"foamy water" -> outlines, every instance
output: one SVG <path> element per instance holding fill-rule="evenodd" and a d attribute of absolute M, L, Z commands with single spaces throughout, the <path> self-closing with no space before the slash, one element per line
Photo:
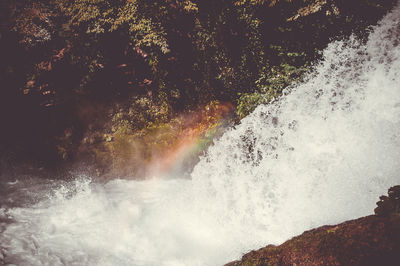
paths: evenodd
<path fill-rule="evenodd" d="M 304 84 L 287 90 L 285 96 L 268 106 L 260 106 L 237 127 L 229 130 L 211 147 L 195 168 L 190 179 L 156 179 L 145 181 L 114 180 L 104 184 L 98 184 L 85 177 L 77 177 L 75 181 L 41 181 L 35 180 L 4 183 L 6 194 L 1 198 L 0 219 L 0 264 L 23 265 L 220 265 L 238 258 L 247 251 L 270 244 L 278 244 L 303 231 L 324 224 L 333 224 L 372 213 L 379 195 L 385 194 L 388 188 L 400 182 L 400 8 L 396 8 L 373 30 L 367 43 L 363 45 L 354 39 L 331 43 L 324 53 L 323 59 Z"/>

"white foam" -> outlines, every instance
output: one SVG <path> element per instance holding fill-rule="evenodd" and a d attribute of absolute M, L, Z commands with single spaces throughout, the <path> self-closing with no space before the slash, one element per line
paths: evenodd
<path fill-rule="evenodd" d="M 50 193 L 50 197 L 32 206 L 1 209 L 0 217 L 7 218 L 2 224 L 0 262 L 25 265 L 221 265 L 239 257 L 246 251 L 272 243 L 277 244 L 310 228 L 325 224 L 333 224 L 372 213 L 379 195 L 384 194 L 390 186 L 400 183 L 400 42 L 400 9 L 396 8 L 374 28 L 366 45 L 361 44 L 355 39 L 331 43 L 324 52 L 323 59 L 305 83 L 286 91 L 286 95 L 269 106 L 260 106 L 237 127 L 229 131 L 209 149 L 208 153 L 196 166 L 189 180 L 180 179 L 170 180 L 155 179 L 142 182 L 115 180 L 103 185 L 91 183 L 85 179 L 65 184 L 55 191 L 44 190 L 39 193 Z"/>

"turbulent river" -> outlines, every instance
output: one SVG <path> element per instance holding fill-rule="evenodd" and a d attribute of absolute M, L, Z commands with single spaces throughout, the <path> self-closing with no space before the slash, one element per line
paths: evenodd
<path fill-rule="evenodd" d="M 325 224 L 333 224 L 372 213 L 379 196 L 385 193 L 390 186 L 400 183 L 400 10 L 398 6 L 370 31 L 367 42 L 361 43 L 355 38 L 331 43 L 323 52 L 323 58 L 302 84 L 286 89 L 285 95 L 270 105 L 260 106 L 237 126 L 230 129 L 210 147 L 207 153 L 195 167 L 189 179 L 160 177 L 144 181 L 114 180 L 102 184 L 82 175 L 72 180 L 51 180 L 25 176 L 15 180 L 4 178 L 0 185 L 0 264 L 13 265 L 183 265 L 222 265 L 241 256 L 244 252 L 270 244 L 277 244 L 308 229 Z"/>

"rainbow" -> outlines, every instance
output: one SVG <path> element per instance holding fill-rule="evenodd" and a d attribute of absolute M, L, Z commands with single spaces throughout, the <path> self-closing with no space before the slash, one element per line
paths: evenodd
<path fill-rule="evenodd" d="M 192 161 L 197 160 L 199 156 L 212 142 L 214 138 L 221 134 L 228 121 L 232 114 L 233 106 L 231 103 L 213 103 L 201 108 L 194 112 L 185 115 L 181 115 L 177 120 L 177 125 L 172 127 L 172 133 L 175 137 L 167 147 L 157 154 L 152 156 L 145 166 L 145 170 L 147 178 L 160 177 L 167 176 L 173 174 L 178 174 L 183 170 L 188 170 L 183 168 Z M 158 132 L 158 136 L 165 132 Z"/>

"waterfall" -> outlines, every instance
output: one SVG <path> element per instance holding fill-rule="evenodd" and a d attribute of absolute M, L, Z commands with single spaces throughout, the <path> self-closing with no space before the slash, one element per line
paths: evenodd
<path fill-rule="evenodd" d="M 211 146 L 194 169 L 190 179 L 176 178 L 169 179 L 157 178 L 145 181 L 113 180 L 100 185 L 86 177 L 78 177 L 73 181 L 41 181 L 33 178 L 4 184 L 9 192 L 1 196 L 0 221 L 0 263 L 15 265 L 221 265 L 238 258 L 247 251 L 270 244 L 278 244 L 308 229 L 325 224 L 332 224 L 371 214 L 380 195 L 385 194 L 389 187 L 400 182 L 400 8 L 398 6 L 370 31 L 368 40 L 364 43 L 351 36 L 348 40 L 332 42 L 323 52 L 322 58 L 303 83 L 286 89 L 284 95 L 270 104 L 260 106 L 237 126 L 229 130 Z"/>

